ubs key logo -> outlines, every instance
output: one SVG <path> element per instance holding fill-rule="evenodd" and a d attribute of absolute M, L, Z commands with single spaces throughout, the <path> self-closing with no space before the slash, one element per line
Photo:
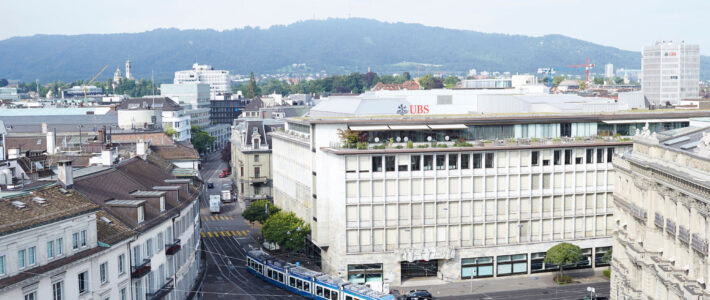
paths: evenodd
<path fill-rule="evenodd" d="M 413 114 L 428 114 L 429 112 L 429 105 L 409 105 L 409 109 L 407 111 L 407 106 L 403 105 L 405 104 L 400 104 L 397 109 L 397 114 L 402 115 L 404 115 L 408 113 Z"/>
<path fill-rule="evenodd" d="M 402 104 L 401 103 L 398 107 L 397 112 L 397 114 L 402 115 L 406 114 L 407 112 L 406 106 Z"/>

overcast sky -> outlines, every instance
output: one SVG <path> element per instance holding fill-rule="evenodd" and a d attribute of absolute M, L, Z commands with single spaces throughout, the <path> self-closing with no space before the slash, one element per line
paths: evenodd
<path fill-rule="evenodd" d="M 549 34 L 561 34 L 605 45 L 637 51 L 657 40 L 677 39 L 700 45 L 701 53 L 710 55 L 710 18 L 704 15 L 710 11 L 710 0 L 594 0 L 457 0 L 378 0 L 319 0 L 305 1 L 283 0 L 140 0 L 95 1 L 81 0 L 0 0 L 3 16 L 0 20 L 0 39 L 38 34 L 73 34 L 98 33 L 140 32 L 158 28 L 202 29 L 207 28 L 220 30 L 247 27 L 265 27 L 311 19 L 361 17 L 390 22 L 420 23 L 426 25 L 489 32 L 538 36 Z"/>

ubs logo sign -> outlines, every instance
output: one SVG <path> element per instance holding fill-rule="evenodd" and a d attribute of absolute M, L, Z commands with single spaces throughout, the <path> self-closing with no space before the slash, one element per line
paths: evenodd
<path fill-rule="evenodd" d="M 429 105 L 409 105 L 408 107 L 403 104 L 400 104 L 397 109 L 397 114 L 402 115 L 404 115 L 408 113 L 411 114 L 427 114 L 430 112 L 429 107 Z"/>

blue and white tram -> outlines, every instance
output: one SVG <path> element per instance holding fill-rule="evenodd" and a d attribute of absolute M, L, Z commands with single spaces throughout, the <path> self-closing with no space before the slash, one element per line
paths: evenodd
<path fill-rule="evenodd" d="M 394 296 L 378 292 L 371 289 L 366 286 L 354 284 L 336 277 L 314 271 L 301 266 L 291 264 L 271 256 L 261 250 L 252 250 L 247 253 L 247 260 L 246 265 L 248 271 L 271 284 L 298 294 L 308 298 L 322 300 L 395 300 Z"/>

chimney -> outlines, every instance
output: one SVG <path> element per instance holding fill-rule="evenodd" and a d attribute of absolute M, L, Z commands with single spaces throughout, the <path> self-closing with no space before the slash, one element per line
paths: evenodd
<path fill-rule="evenodd" d="M 105 144 L 105 129 L 101 128 L 98 131 L 98 136 L 97 138 L 100 143 Z"/>
<path fill-rule="evenodd" d="M 146 144 L 143 139 L 139 139 L 137 143 L 136 144 L 136 155 L 142 158 L 143 159 L 145 159 L 146 153 Z"/>
<path fill-rule="evenodd" d="M 42 125 L 42 133 L 47 133 L 48 131 L 48 127 L 46 122 L 43 122 Z"/>
<path fill-rule="evenodd" d="M 102 150 L 101 155 L 101 164 L 104 166 L 108 167 L 112 166 L 113 160 L 112 155 L 112 151 L 110 150 Z"/>
<path fill-rule="evenodd" d="M 57 162 L 58 166 L 58 176 L 59 180 L 64 187 L 71 190 L 73 184 L 72 161 L 70 160 L 62 160 Z"/>
<path fill-rule="evenodd" d="M 49 132 L 46 132 L 46 145 L 47 149 L 46 150 L 47 154 L 52 155 L 56 153 L 56 143 L 55 132 L 51 131 L 47 131 Z M 43 131 L 46 130 L 46 123 L 43 123 Z"/>

